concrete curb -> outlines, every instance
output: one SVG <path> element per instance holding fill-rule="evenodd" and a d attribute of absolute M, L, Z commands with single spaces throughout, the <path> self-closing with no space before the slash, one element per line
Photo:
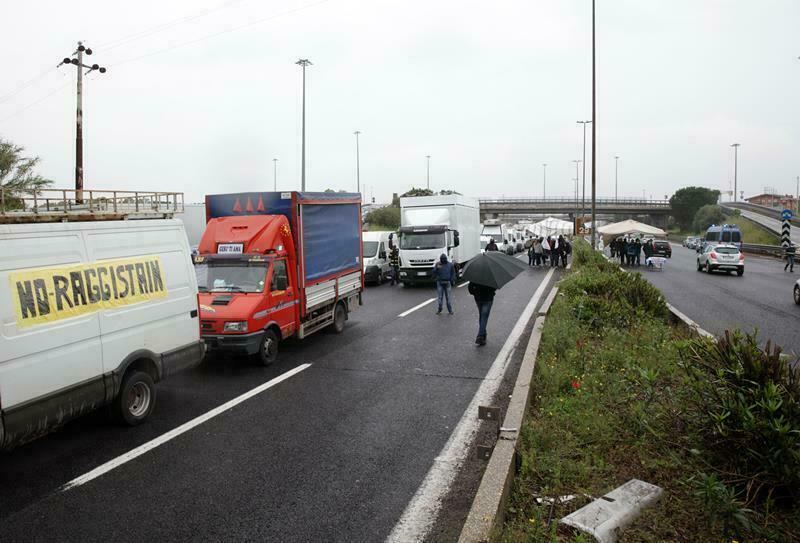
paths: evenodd
<path fill-rule="evenodd" d="M 538 314 L 540 316 L 544 316 L 549 312 L 550 308 L 553 303 L 560 287 L 554 286 L 540 307 Z"/>
<path fill-rule="evenodd" d="M 514 478 L 515 472 L 516 445 L 529 401 L 533 374 L 545 317 L 539 315 L 535 321 L 517 378 L 498 439 L 493 451 L 459 538 L 459 543 L 488 542 L 494 529 L 504 522 L 506 504 Z M 550 294 L 557 289 L 553 287 Z"/>
<path fill-rule="evenodd" d="M 715 336 L 702 328 L 694 321 L 671 304 L 667 303 L 667 306 L 670 312 L 671 321 L 680 326 L 687 328 L 692 334 L 708 338 L 713 339 Z"/>

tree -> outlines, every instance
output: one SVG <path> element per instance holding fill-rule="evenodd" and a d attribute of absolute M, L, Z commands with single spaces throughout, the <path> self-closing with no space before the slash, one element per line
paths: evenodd
<path fill-rule="evenodd" d="M 9 141 L 0 139 L 0 187 L 8 191 L 5 198 L 7 208 L 17 208 L 23 206 L 20 198 L 25 192 L 36 191 L 52 185 L 53 181 L 37 174 L 33 171 L 39 161 L 38 157 L 31 158 L 23 156 L 24 148 L 16 145 Z"/>
<path fill-rule="evenodd" d="M 396 230 L 400 225 L 400 211 L 399 207 L 387 206 L 368 212 L 365 218 L 365 223 L 369 224 L 372 227 L 376 225 L 391 230 Z"/>
<path fill-rule="evenodd" d="M 703 187 L 698 187 L 693 186 L 682 188 L 675 192 L 670 199 L 670 203 L 672 208 L 672 214 L 679 226 L 684 229 L 688 229 L 692 227 L 695 216 L 700 208 L 706 205 L 711 205 L 716 204 L 720 193 L 718 190 L 714 190 Z"/>
<path fill-rule="evenodd" d="M 439 192 L 440 195 L 461 195 L 461 193 L 454 190 L 446 190 L 444 189 Z"/>
<path fill-rule="evenodd" d="M 722 224 L 725 220 L 725 215 L 722 210 L 718 205 L 705 205 L 697 211 L 692 224 L 696 232 L 701 232 L 705 230 L 713 224 Z"/>
<path fill-rule="evenodd" d="M 403 197 L 408 197 L 427 196 L 431 196 L 435 194 L 431 189 L 423 188 L 419 188 L 411 187 L 413 188 L 400 196 Z"/>

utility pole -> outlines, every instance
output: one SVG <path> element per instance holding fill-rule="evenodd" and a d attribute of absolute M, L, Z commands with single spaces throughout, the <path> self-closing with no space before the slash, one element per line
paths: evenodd
<path fill-rule="evenodd" d="M 427 161 L 427 189 L 430 190 L 430 161 L 431 155 L 426 155 Z"/>
<path fill-rule="evenodd" d="M 299 59 L 296 64 L 302 66 L 302 146 L 301 179 L 301 191 L 306 191 L 305 171 L 306 167 L 305 160 L 305 114 L 305 77 L 306 67 L 313 64 L 307 59 Z"/>
<path fill-rule="evenodd" d="M 797 181 L 796 194 L 796 211 L 799 216 L 800 214 L 800 176 L 797 176 L 796 181 Z"/>
<path fill-rule="evenodd" d="M 543 199 L 546 199 L 546 168 L 547 164 L 543 162 L 542 167 L 543 165 Z"/>
<path fill-rule="evenodd" d="M 586 169 L 586 124 L 590 124 L 592 121 L 577 121 L 577 123 L 583 125 L 583 171 L 582 178 L 583 180 L 581 200 L 581 212 L 582 216 L 585 216 L 585 197 L 586 181 L 585 177 Z"/>
<path fill-rule="evenodd" d="M 740 145 L 739 143 L 735 143 L 730 146 L 734 148 L 735 152 L 734 186 L 734 201 L 738 200 L 736 197 L 738 178 L 738 148 Z"/>
<path fill-rule="evenodd" d="M 83 64 L 83 56 L 84 52 L 88 55 L 92 55 L 92 49 L 86 48 L 80 40 L 76 50 L 72 53 L 76 58 L 65 57 L 58 65 L 58 67 L 64 64 L 74 65 L 77 69 L 77 97 L 76 120 L 76 152 L 75 175 L 76 203 L 82 203 L 83 175 L 83 135 L 82 131 L 83 117 L 82 104 L 83 84 L 82 79 L 84 74 L 83 69 L 87 69 L 86 74 L 96 70 L 104 74 L 107 69 L 96 64 L 89 65 Z"/>
<path fill-rule="evenodd" d="M 618 161 L 620 157 L 615 155 L 615 200 L 618 200 Z"/>
<path fill-rule="evenodd" d="M 596 248 L 596 175 L 596 66 L 596 57 L 595 50 L 596 46 L 595 37 L 595 0 L 592 0 L 592 224 L 591 239 L 592 249 Z"/>
<path fill-rule="evenodd" d="M 277 164 L 278 160 L 277 158 L 273 158 L 274 166 L 274 191 L 277 192 Z"/>
<path fill-rule="evenodd" d="M 359 141 L 359 137 L 360 131 L 357 130 L 353 133 L 356 137 L 357 164 L 357 192 L 361 195 L 360 182 L 360 162 Z M 363 202 L 363 197 L 362 200 Z"/>

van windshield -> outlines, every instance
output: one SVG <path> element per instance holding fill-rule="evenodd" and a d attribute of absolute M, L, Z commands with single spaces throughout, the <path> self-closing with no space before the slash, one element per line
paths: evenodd
<path fill-rule="evenodd" d="M 202 292 L 244 292 L 248 293 L 263 292 L 268 267 L 263 263 L 252 264 L 247 262 L 235 261 L 237 262 L 208 262 L 195 264 L 195 269 L 198 285 L 198 290 Z"/>
<path fill-rule="evenodd" d="M 401 238 L 400 243 L 400 249 L 408 250 L 413 249 L 417 250 L 422 249 L 430 249 L 445 248 L 445 233 L 404 233 Z"/>
<path fill-rule="evenodd" d="M 377 253 L 379 242 L 375 241 L 363 241 L 363 255 L 366 257 L 374 257 Z"/>

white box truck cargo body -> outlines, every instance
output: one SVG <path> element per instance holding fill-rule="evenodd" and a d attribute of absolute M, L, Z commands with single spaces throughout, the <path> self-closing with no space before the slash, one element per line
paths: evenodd
<path fill-rule="evenodd" d="M 441 254 L 446 254 L 459 271 L 471 259 L 480 253 L 480 237 L 482 226 L 479 219 L 479 200 L 459 195 L 444 195 L 440 196 L 414 197 L 401 198 L 400 259 L 400 279 L 404 284 L 432 281 L 434 266 Z"/>

